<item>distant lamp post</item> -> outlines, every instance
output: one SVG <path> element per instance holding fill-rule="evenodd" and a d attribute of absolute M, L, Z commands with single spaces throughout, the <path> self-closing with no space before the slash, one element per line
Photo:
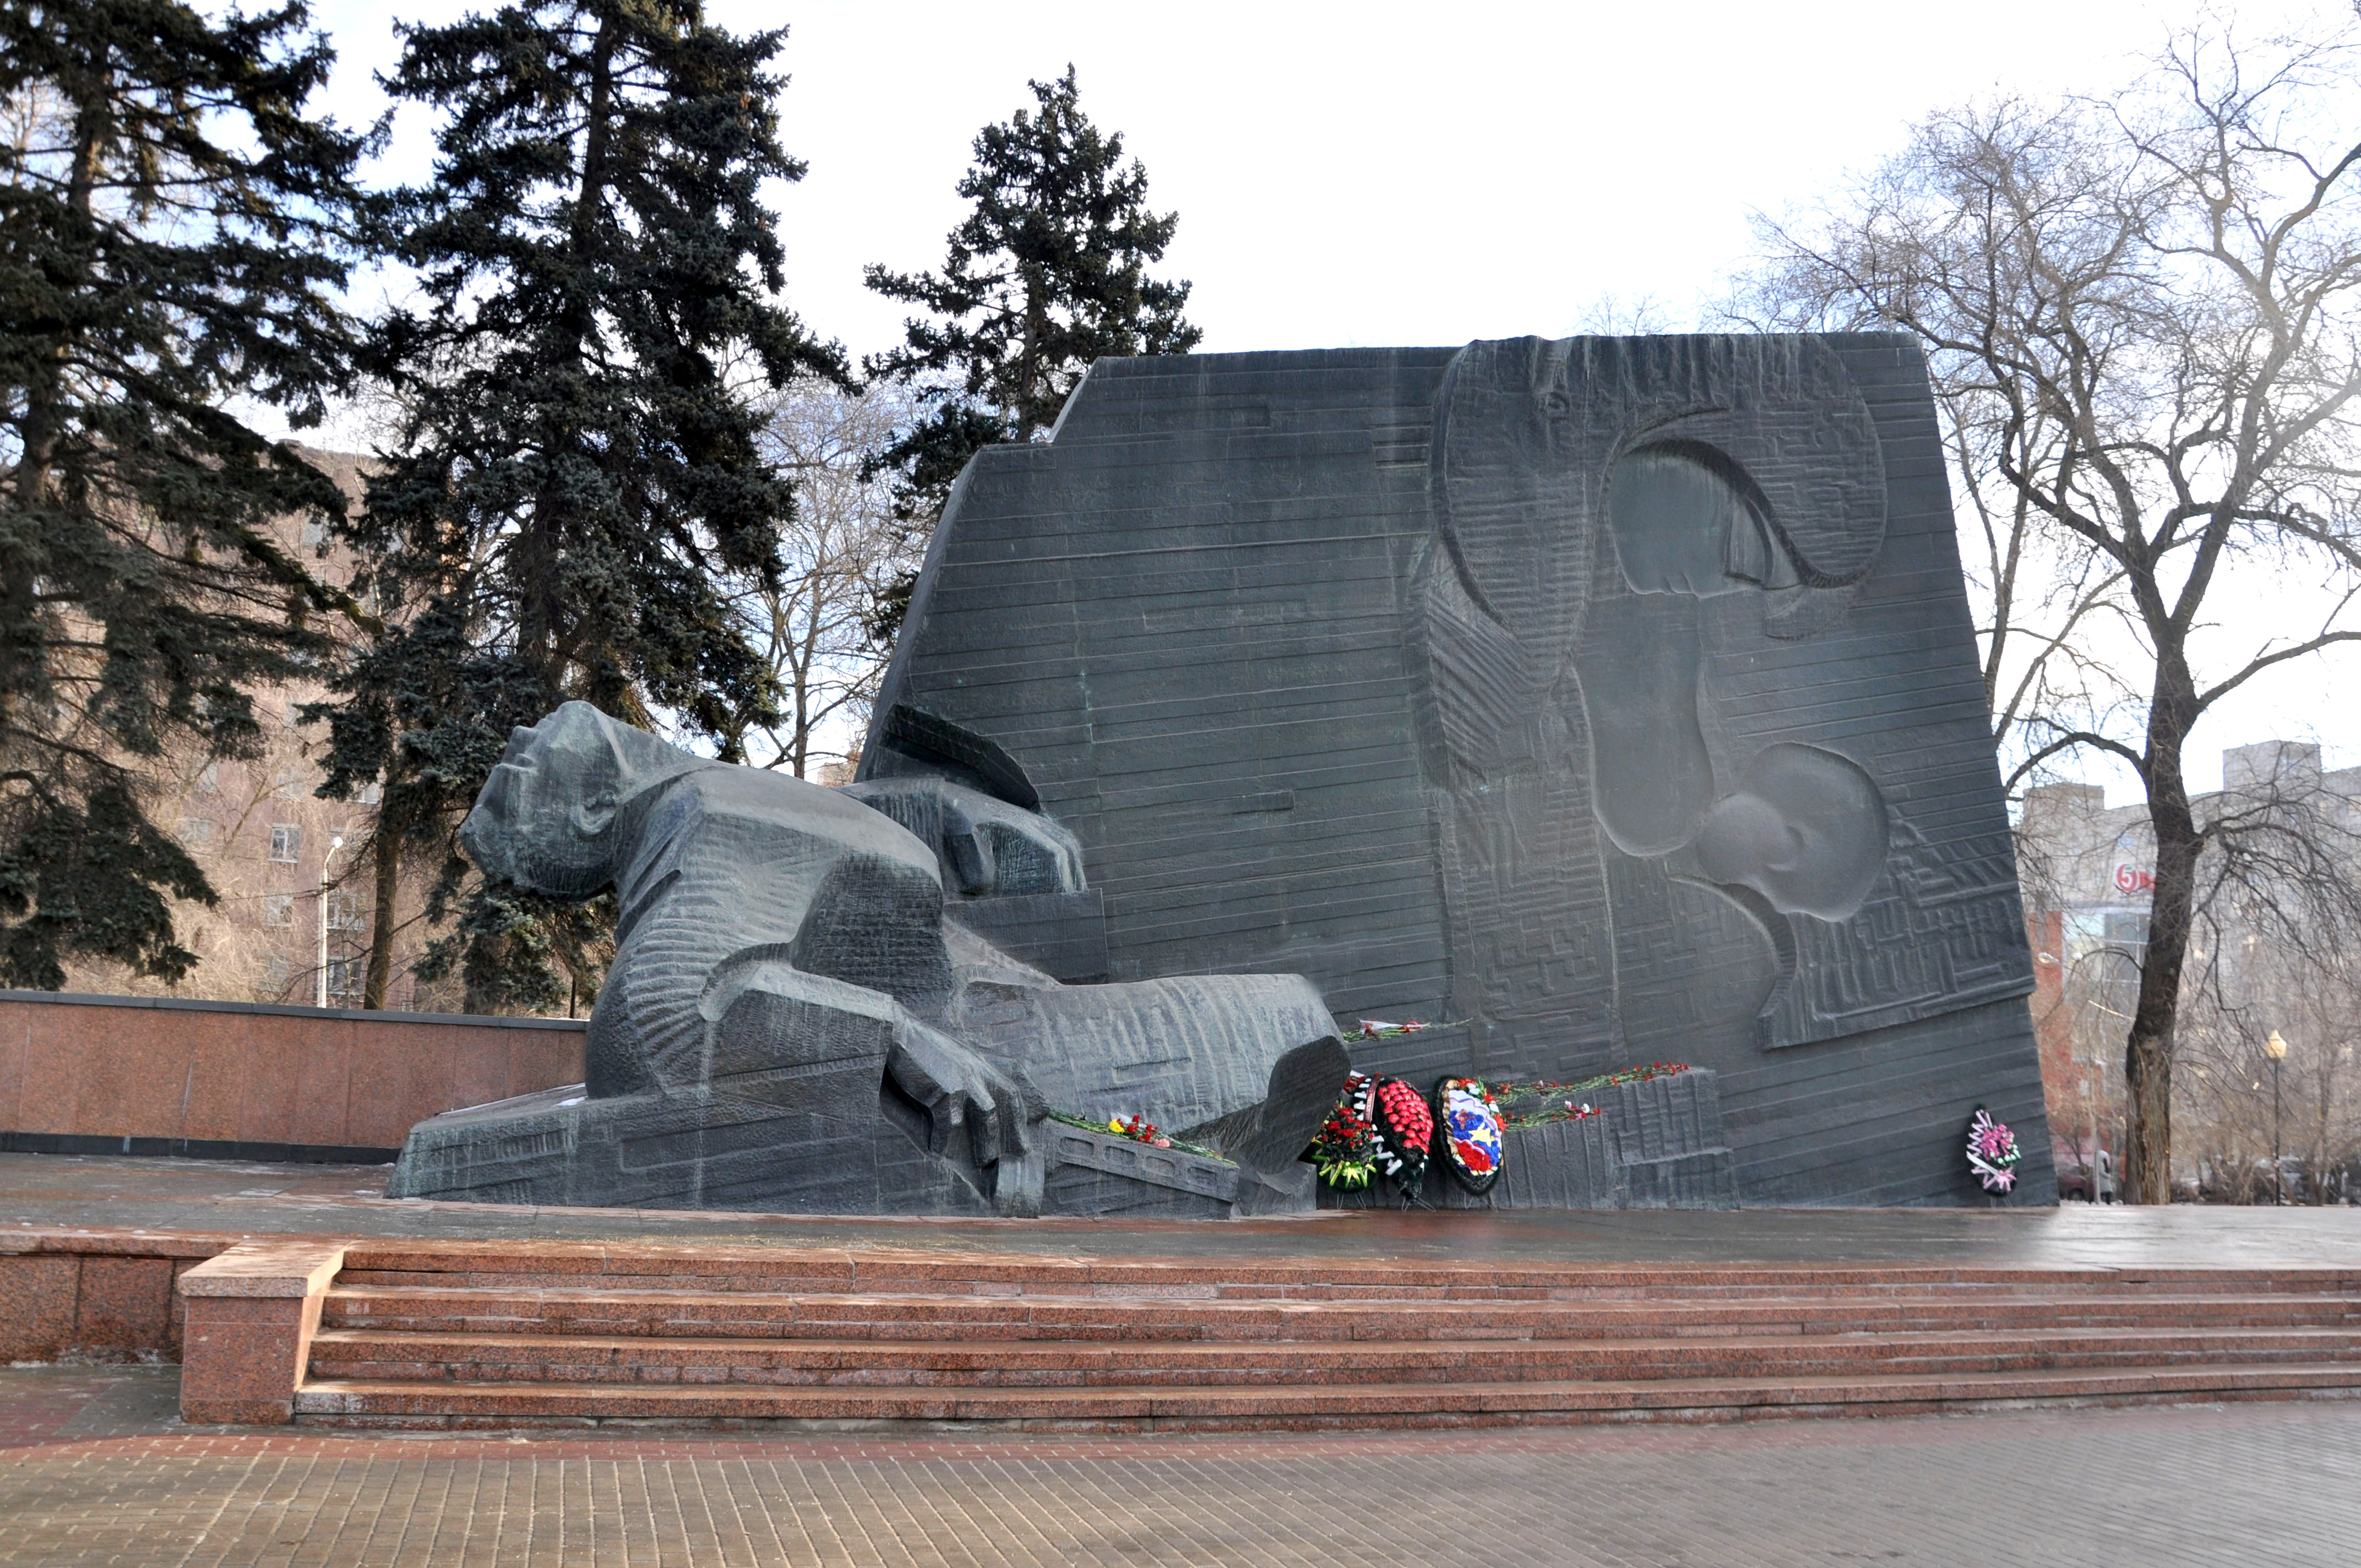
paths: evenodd
<path fill-rule="evenodd" d="M 2288 1047 L 2280 1033 L 2274 1028 L 2264 1042 L 2264 1049 L 2273 1065 L 2274 1098 L 2274 1204 L 2283 1204 L 2283 1177 L 2281 1131 L 2281 1071 Z"/>
<path fill-rule="evenodd" d="M 316 1005 L 325 1009 L 329 1000 L 328 970 L 329 896 L 330 862 L 344 842 L 343 835 L 333 835 L 323 861 L 319 881 L 318 904 L 318 965 L 316 981 Z"/>

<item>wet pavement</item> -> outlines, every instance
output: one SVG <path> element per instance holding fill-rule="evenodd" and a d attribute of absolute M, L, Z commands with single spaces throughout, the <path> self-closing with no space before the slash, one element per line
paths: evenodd
<path fill-rule="evenodd" d="M 2361 1209 L 2066 1206 L 2054 1209 L 1639 1211 L 1611 1212 L 1340 1212 L 1259 1221 L 885 1219 L 485 1205 L 383 1198 L 386 1167 L 291 1165 L 137 1157 L 0 1155 L 0 1226 L 369 1237 L 705 1243 L 728 1245 L 831 1246 L 1114 1257 L 1367 1258 L 1654 1263 L 1960 1263 L 1995 1266 L 2341 1266 L 2361 1263 Z"/>
<path fill-rule="evenodd" d="M 396 1435 L 190 1428 L 172 1416 L 177 1368 L 0 1368 L 0 1563 L 60 1568 L 168 1564 L 177 1568 L 1027 1568 L 1134 1563 L 1181 1568 L 1304 1568 L 1304 1564 L 1598 1565 L 1601 1568 L 1825 1568 L 1833 1563 L 2052 1568 L 2060 1563 L 2348 1568 L 2361 1535 L 2361 1406 L 2340 1404 L 2214 1406 L 1741 1424 L 1337 1435 L 1078 1437 L 955 1434 L 780 1437 L 663 1432 Z"/>

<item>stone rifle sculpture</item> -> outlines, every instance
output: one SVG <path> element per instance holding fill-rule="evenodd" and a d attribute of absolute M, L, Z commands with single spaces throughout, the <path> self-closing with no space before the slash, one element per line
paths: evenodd
<path fill-rule="evenodd" d="M 943 779 L 901 780 L 842 791 L 692 756 L 575 701 L 513 737 L 461 831 L 485 872 L 555 897 L 586 898 L 613 887 L 620 908 L 616 953 L 588 1030 L 586 1084 L 434 1118 L 412 1129 L 390 1193 L 494 1201 L 851 1212 L 1035 1214 L 1042 1210 L 1045 1112 L 1129 1113 L 1213 1143 L 1242 1166 L 1237 1212 L 1310 1205 L 1309 1168 L 1295 1162 L 1348 1071 L 1348 1059 L 1315 988 L 1294 975 L 1227 975 L 1069 987 L 946 916 L 945 873 L 964 894 L 1072 901 L 1087 892 L 1074 839 L 1048 818 Z"/>

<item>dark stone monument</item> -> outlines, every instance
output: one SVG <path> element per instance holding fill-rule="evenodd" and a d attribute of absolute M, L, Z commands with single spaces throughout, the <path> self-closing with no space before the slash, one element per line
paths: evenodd
<path fill-rule="evenodd" d="M 1071 987 L 985 940 L 960 914 L 1008 900 L 1048 900 L 1054 926 L 1092 909 L 1076 840 L 1040 815 L 950 781 L 920 781 L 842 791 L 695 757 L 577 702 L 515 735 L 461 831 L 484 872 L 553 896 L 584 898 L 613 887 L 620 907 L 617 950 L 588 1031 L 586 1084 L 432 1118 L 412 1129 L 390 1187 L 390 1195 L 519 1202 L 853 1212 L 1039 1213 L 1045 1205 L 1052 1111 L 1136 1114 L 1212 1145 L 1232 1162 L 1122 1159 L 1088 1147 L 1092 1179 L 1054 1183 L 1053 1212 L 1151 1209 L 1185 1189 L 1191 1212 L 1257 1212 L 1311 1206 L 1310 1172 L 1295 1157 L 1332 1105 L 1349 1062 L 1315 989 L 1291 974 L 1215 975 Z M 972 902 L 945 905 L 947 880 Z"/>
<path fill-rule="evenodd" d="M 1695 1069 L 1590 1090 L 1579 1098 L 1598 1113 L 1576 1119 L 1533 1121 L 1506 1128 L 1500 1179 L 1488 1193 L 1470 1195 L 1431 1162 L 1416 1201 L 1442 1210 L 1739 1208 L 1733 1152 L 1723 1141 L 1716 1073 Z M 1404 1202 L 1399 1181 L 1379 1172 L 1366 1188 L 1320 1190 L 1320 1207 L 1382 1209 Z M 1528 1092 L 1503 1103 L 1502 1109 L 1516 1117 L 1540 1111 L 1559 1097 Z"/>
<path fill-rule="evenodd" d="M 1278 353 L 1101 361 L 1045 444 L 986 450 L 963 475 L 930 551 L 862 758 L 863 785 L 939 853 L 953 919 L 1071 979 L 1275 970 L 1308 975 L 1336 1014 L 1455 1023 L 1359 1048 L 1358 1065 L 1426 1083 L 1444 1071 L 1566 1080 L 1664 1058 L 1715 1070 L 1737 1194 L 1746 1202 L 1957 1202 L 1970 1197 L 1957 1131 L 1979 1102 L 2017 1128 L 2027 1201 L 2054 1197 L 2027 1008 L 2032 974 L 1931 405 L 1916 349 L 1896 335 L 1479 341 L 1464 348 Z M 1010 851 L 982 797 L 1060 826 L 1054 850 L 1022 833 Z M 1042 869 L 1071 846 L 1093 870 L 1088 897 Z"/>

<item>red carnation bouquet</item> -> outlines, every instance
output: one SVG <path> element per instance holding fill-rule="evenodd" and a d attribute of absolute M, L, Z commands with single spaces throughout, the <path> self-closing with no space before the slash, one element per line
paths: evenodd
<path fill-rule="evenodd" d="M 1385 1078 L 1377 1082 L 1371 1102 L 1376 1164 L 1397 1180 L 1407 1201 L 1419 1198 L 1433 1143 L 1433 1123 L 1432 1111 L 1423 1096 L 1400 1078 Z"/>
<path fill-rule="evenodd" d="M 1139 1114 L 1125 1117 L 1118 1114 L 1108 1121 L 1107 1130 L 1135 1141 L 1159 1147 L 1171 1147 L 1171 1140 L 1163 1131 Z"/>

